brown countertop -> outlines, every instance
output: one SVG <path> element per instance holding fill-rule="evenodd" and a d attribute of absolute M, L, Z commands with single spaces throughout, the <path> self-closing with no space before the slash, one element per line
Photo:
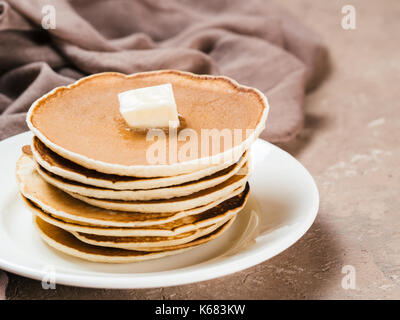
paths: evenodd
<path fill-rule="evenodd" d="M 400 293 L 400 177 L 399 168 L 400 150 L 399 146 L 400 114 L 400 62 L 399 49 L 400 29 L 399 24 L 400 2 L 396 0 L 378 1 L 351 0 L 351 4 L 356 8 L 356 30 L 344 30 L 341 26 L 341 8 L 349 1 L 280 0 L 282 4 L 320 33 L 329 47 L 332 63 L 331 73 L 321 86 L 307 96 L 305 128 L 296 141 L 280 146 L 289 151 L 307 167 L 316 180 L 319 187 L 321 200 L 319 214 L 314 224 L 304 237 L 290 248 L 276 257 L 255 267 L 223 278 L 195 284 L 176 287 L 140 290 L 105 290 L 77 288 L 58 285 L 56 290 L 43 290 L 40 282 L 10 274 L 10 282 L 7 293 L 9 299 L 71 299 L 267 299 L 305 299 L 309 298 L 338 299 L 400 299 Z M 354 267 L 356 278 L 356 289 L 342 289 L 342 268 L 347 265 Z"/>

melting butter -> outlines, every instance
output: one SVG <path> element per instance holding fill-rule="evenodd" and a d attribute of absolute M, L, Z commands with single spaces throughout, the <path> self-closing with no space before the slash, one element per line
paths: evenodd
<path fill-rule="evenodd" d="M 136 89 L 131 90 L 119 93 L 118 97 L 120 105 L 120 112 L 127 123 L 132 128 L 140 129 L 161 128 L 166 128 L 171 127 L 176 129 L 179 125 L 179 121 L 176 103 L 173 93 L 172 85 L 168 83 L 160 85 Z"/>

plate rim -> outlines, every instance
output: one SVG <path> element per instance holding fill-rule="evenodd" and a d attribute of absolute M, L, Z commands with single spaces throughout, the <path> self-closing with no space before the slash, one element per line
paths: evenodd
<path fill-rule="evenodd" d="M 303 171 L 310 181 L 314 201 L 311 206 L 307 221 L 303 221 L 300 229 L 298 228 L 286 235 L 273 247 L 260 246 L 254 245 L 247 249 L 234 255 L 225 257 L 221 260 L 206 266 L 201 265 L 208 263 L 214 259 L 190 266 L 171 270 L 146 273 L 127 273 L 107 274 L 100 272 L 91 275 L 89 270 L 84 274 L 70 274 L 64 271 L 57 271 L 56 284 L 90 288 L 117 289 L 139 289 L 175 286 L 201 282 L 232 274 L 246 269 L 261 263 L 277 255 L 286 250 L 299 240 L 309 229 L 315 220 L 318 213 L 320 200 L 319 193 L 315 180 L 306 168 L 295 158 L 287 152 L 271 143 L 261 139 L 257 139 L 254 143 L 263 145 L 281 153 L 296 163 Z M 37 269 L 5 260 L 0 255 L 0 269 L 6 271 L 29 278 L 41 281 L 44 275 L 43 271 Z M 27 136 L 33 136 L 31 132 L 27 131 L 0 141 L 0 146 L 6 143 L 12 143 L 12 141 Z M 175 274 L 179 270 L 179 277 Z"/>

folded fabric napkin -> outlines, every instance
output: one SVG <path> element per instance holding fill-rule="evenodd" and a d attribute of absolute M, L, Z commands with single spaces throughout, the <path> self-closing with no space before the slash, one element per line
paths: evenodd
<path fill-rule="evenodd" d="M 326 51 L 321 39 L 291 15 L 269 0 L 206 0 L 198 1 L 172 0 L 168 1 L 150 0 L 55 1 L 43 0 L 11 0 L 0 2 L 0 140 L 27 130 L 25 119 L 26 112 L 33 101 L 55 87 L 68 84 L 85 75 L 107 71 L 116 71 L 128 73 L 160 69 L 179 69 L 201 74 L 220 74 L 228 76 L 243 84 L 258 88 L 268 96 L 271 108 L 266 129 L 261 137 L 273 142 L 285 141 L 294 137 L 301 129 L 303 121 L 303 101 L 306 90 L 315 86 L 324 74 L 327 64 Z M 0 274 L 0 298 L 2 297 L 6 281 L 5 274 Z"/>

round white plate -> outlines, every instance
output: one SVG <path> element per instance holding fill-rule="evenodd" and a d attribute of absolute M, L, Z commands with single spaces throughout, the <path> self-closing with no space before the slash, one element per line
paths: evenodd
<path fill-rule="evenodd" d="M 19 195 L 15 179 L 15 164 L 21 153 L 21 146 L 31 143 L 32 133 L 27 132 L 2 141 L 0 147 L 0 268 L 18 274 L 39 280 L 55 279 L 57 284 L 102 288 L 149 288 L 184 284 L 211 279 L 233 273 L 260 263 L 282 252 L 298 240 L 311 226 L 317 214 L 319 202 L 318 190 L 312 177 L 302 165 L 286 152 L 271 144 L 262 140 L 257 140 L 252 147 L 252 174 L 250 180 L 250 198 L 245 208 L 238 216 L 234 223 L 220 238 L 178 255 L 149 261 L 127 264 L 107 264 L 88 262 L 59 253 L 42 242 L 33 227 L 30 213 L 25 207 Z"/>

